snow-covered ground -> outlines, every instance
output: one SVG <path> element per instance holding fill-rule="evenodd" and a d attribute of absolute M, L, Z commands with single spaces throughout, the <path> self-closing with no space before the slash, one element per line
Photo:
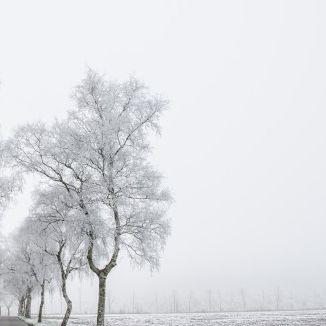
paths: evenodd
<path fill-rule="evenodd" d="M 326 311 L 293 311 L 291 312 L 261 312 L 221 313 L 204 313 L 182 314 L 146 314 L 124 315 L 114 314 L 106 317 L 106 326 L 214 326 L 286 326 L 319 326 L 326 325 Z M 92 326 L 96 325 L 95 316 L 91 315 L 89 316 L 73 316 L 70 320 L 69 326 Z M 60 325 L 60 317 L 47 317 L 41 325 L 52 326 Z"/>

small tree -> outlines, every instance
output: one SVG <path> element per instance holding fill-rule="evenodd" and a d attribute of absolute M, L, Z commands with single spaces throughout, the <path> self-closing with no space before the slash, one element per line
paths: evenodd
<path fill-rule="evenodd" d="M 192 308 L 193 294 L 192 290 L 191 289 L 188 294 L 188 313 L 191 313 L 192 312 Z"/>
<path fill-rule="evenodd" d="M 279 287 L 276 287 L 274 291 L 275 305 L 275 309 L 276 311 L 280 310 L 281 307 L 282 295 Z"/>
<path fill-rule="evenodd" d="M 219 312 L 222 312 L 223 308 L 223 301 L 222 294 L 220 290 L 217 291 L 218 304 L 218 308 Z"/>
<path fill-rule="evenodd" d="M 86 263 L 86 258 L 83 234 L 80 221 L 79 210 L 70 205 L 71 201 L 67 194 L 59 188 L 52 188 L 47 190 L 43 189 L 35 194 L 36 200 L 33 209 L 33 214 L 29 218 L 29 223 L 39 230 L 39 236 L 36 243 L 39 249 L 43 250 L 57 265 L 60 282 L 61 292 L 66 304 L 66 311 L 61 326 L 66 326 L 68 322 L 72 309 L 72 302 L 67 291 L 67 281 L 69 276 L 72 272 L 82 270 Z"/>
<path fill-rule="evenodd" d="M 241 289 L 240 292 L 240 297 L 242 305 L 243 312 L 244 311 L 248 310 L 247 309 L 247 297 L 246 293 L 244 289 Z"/>
<path fill-rule="evenodd" d="M 212 291 L 210 290 L 208 290 L 207 293 L 208 312 L 211 312 L 212 311 L 213 299 Z"/>
<path fill-rule="evenodd" d="M 24 262 L 29 270 L 35 281 L 35 285 L 39 288 L 40 292 L 40 303 L 38 315 L 38 322 L 42 322 L 43 306 L 44 307 L 46 286 L 51 284 L 54 277 L 53 270 L 53 260 L 45 253 L 44 249 L 44 243 L 39 241 L 40 237 L 40 231 L 38 225 L 34 223 L 30 223 L 27 219 L 19 230 L 18 234 L 16 236 L 16 240 L 15 242 L 19 244 L 21 256 L 22 261 Z"/>
<path fill-rule="evenodd" d="M 32 290 L 34 286 L 34 281 L 33 277 L 30 272 L 30 270 L 23 261 L 19 252 L 15 247 L 11 246 L 12 249 L 5 262 L 2 267 L 3 290 L 7 293 L 13 295 L 17 299 L 18 303 L 18 315 L 23 317 L 30 318 L 31 312 L 31 300 Z"/>
<path fill-rule="evenodd" d="M 16 236 L 16 241 L 14 241 L 14 245 L 13 256 L 14 261 L 10 268 L 11 268 L 12 273 L 17 274 L 18 277 L 21 277 L 21 281 L 26 288 L 24 296 L 24 317 L 31 318 L 32 293 L 36 285 L 36 281 L 34 276 L 34 272 L 31 267 L 31 263 L 33 255 L 32 251 L 28 242 L 24 238 L 20 237 L 19 232 Z M 19 236 L 19 241 L 17 240 Z"/>
<path fill-rule="evenodd" d="M 6 293 L 8 294 L 4 294 L 4 298 L 3 296 L 2 300 L 7 310 L 7 316 L 10 316 L 10 310 L 15 300 L 15 297 L 13 295 Z"/>

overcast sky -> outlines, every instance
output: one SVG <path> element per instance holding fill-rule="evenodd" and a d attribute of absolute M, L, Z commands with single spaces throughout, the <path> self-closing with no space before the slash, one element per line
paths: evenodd
<path fill-rule="evenodd" d="M 39 119 L 50 122 L 63 116 L 73 104 L 69 97 L 73 88 L 83 76 L 88 65 L 110 79 L 123 79 L 132 74 L 140 78 L 156 93 L 161 93 L 170 99 L 171 105 L 162 122 L 163 133 L 160 139 L 155 139 L 154 162 L 163 172 L 176 200 L 169 212 L 173 232 L 163 256 L 161 271 L 152 275 L 146 268 L 142 271 L 132 271 L 126 260 L 114 271 L 110 280 L 113 293 L 129 301 L 133 291 L 141 296 L 151 296 L 154 292 L 223 290 L 288 288 L 296 291 L 326 289 L 326 78 L 326 1 L 228 1 L 166 1 L 31 1 L 3 1 L 0 5 L 0 120 L 3 135 L 8 136 L 11 129 L 24 122 Z M 19 197 L 3 221 L 3 231 L 7 234 L 20 224 L 30 205 L 27 185 L 25 193 Z M 95 301 L 91 295 L 86 300 Z"/>

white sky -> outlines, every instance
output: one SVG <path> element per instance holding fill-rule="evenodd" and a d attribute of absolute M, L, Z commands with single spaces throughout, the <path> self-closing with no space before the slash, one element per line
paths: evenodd
<path fill-rule="evenodd" d="M 326 1 L 199 1 L 31 1 L 3 1 L 0 5 L 0 122 L 5 136 L 18 124 L 37 119 L 49 121 L 62 116 L 72 104 L 69 98 L 72 88 L 82 78 L 87 65 L 115 80 L 133 74 L 145 81 L 154 91 L 164 94 L 171 100 L 171 108 L 162 121 L 163 131 L 161 139 L 156 141 L 154 160 L 166 176 L 176 201 L 169 213 L 174 229 L 164 255 L 161 272 L 150 276 L 148 270 L 132 272 L 126 262 L 114 271 L 112 289 L 128 298 L 132 290 L 149 296 L 155 291 L 223 289 L 270 289 L 279 286 L 297 290 L 326 288 L 326 240 L 325 236 L 326 192 Z M 17 226 L 26 213 L 29 203 L 28 191 L 15 203 L 2 224 L 5 234 Z"/>

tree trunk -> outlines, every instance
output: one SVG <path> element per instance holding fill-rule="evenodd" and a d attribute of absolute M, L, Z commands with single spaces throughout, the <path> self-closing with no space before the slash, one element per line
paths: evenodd
<path fill-rule="evenodd" d="M 26 308 L 26 295 L 24 298 L 22 312 L 23 312 L 22 316 L 25 316 Z"/>
<path fill-rule="evenodd" d="M 104 326 L 105 311 L 106 291 L 106 276 L 101 273 L 102 274 L 98 275 L 99 281 L 99 293 L 98 302 L 97 321 L 97 326 Z"/>
<path fill-rule="evenodd" d="M 23 316 L 24 314 L 24 303 L 25 299 L 26 298 L 22 297 L 19 299 L 18 312 L 18 316 Z"/>
<path fill-rule="evenodd" d="M 39 308 L 38 319 L 38 323 L 41 323 L 42 321 L 42 316 L 44 303 L 44 299 L 45 285 L 45 280 L 43 280 L 43 283 L 41 285 L 41 300 Z"/>
<path fill-rule="evenodd" d="M 113 210 L 115 223 L 114 248 L 113 253 L 109 262 L 103 269 L 100 269 L 95 266 L 93 259 L 93 252 L 94 242 L 95 238 L 92 230 L 89 231 L 89 244 L 87 254 L 87 258 L 88 264 L 92 272 L 93 272 L 98 276 L 99 280 L 99 296 L 98 300 L 97 321 L 97 326 L 104 326 L 105 311 L 106 291 L 106 279 L 111 270 L 116 266 L 119 253 L 120 249 L 121 225 L 117 208 L 114 206 Z M 88 216 L 88 212 L 82 200 L 81 203 L 81 207 L 84 211 L 84 215 Z M 114 189 L 111 189 L 111 193 L 114 194 Z"/>
<path fill-rule="evenodd" d="M 66 282 L 69 274 L 69 270 L 68 267 L 66 271 L 65 271 L 63 262 L 61 257 L 62 251 L 65 245 L 64 241 L 60 246 L 59 250 L 56 256 L 61 272 L 61 284 L 62 294 L 65 300 L 66 304 L 66 311 L 63 319 L 61 323 L 61 326 L 66 326 L 70 317 L 72 309 L 72 302 L 69 297 L 67 293 Z"/>
<path fill-rule="evenodd" d="M 31 287 L 27 287 L 26 300 L 25 315 L 23 315 L 27 318 L 31 318 L 31 306 L 32 298 L 31 293 L 32 289 Z"/>
<path fill-rule="evenodd" d="M 7 307 L 7 316 L 10 316 L 10 307 Z"/>
<path fill-rule="evenodd" d="M 93 259 L 93 255 L 94 237 L 91 231 L 89 234 L 90 240 L 87 255 L 88 264 L 91 270 L 98 276 L 99 280 L 99 295 L 98 299 L 97 322 L 97 326 L 104 326 L 105 312 L 106 290 L 106 279 L 111 270 L 116 266 L 117 262 L 118 255 L 120 250 L 120 244 L 121 228 L 118 211 L 116 208 L 113 208 L 116 225 L 114 240 L 114 248 L 112 256 L 108 264 L 102 269 L 97 268 L 94 263 Z"/>
<path fill-rule="evenodd" d="M 67 306 L 63 321 L 62 320 L 61 326 L 66 326 L 68 322 L 72 309 L 72 302 L 69 297 L 67 293 L 66 286 L 66 279 L 64 276 L 62 279 L 62 293 L 66 303 L 66 307 Z"/>

